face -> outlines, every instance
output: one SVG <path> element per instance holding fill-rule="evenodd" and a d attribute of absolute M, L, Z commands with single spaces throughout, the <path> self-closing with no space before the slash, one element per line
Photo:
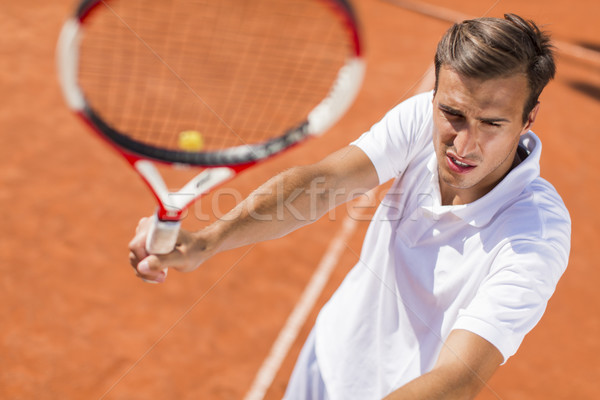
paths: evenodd
<path fill-rule="evenodd" d="M 446 67 L 441 67 L 438 78 L 438 87 L 433 100 L 434 145 L 437 158 L 443 204 L 465 204 L 476 200 L 491 190 L 510 170 L 513 165 L 520 136 L 529 130 L 536 117 L 539 105 L 532 110 L 527 121 L 523 123 L 522 114 L 529 91 L 525 75 L 519 73 L 509 77 L 484 80 L 464 77 Z"/>

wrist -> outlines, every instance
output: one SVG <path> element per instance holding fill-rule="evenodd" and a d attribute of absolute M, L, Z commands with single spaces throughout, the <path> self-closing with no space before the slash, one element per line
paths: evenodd
<path fill-rule="evenodd" d="M 214 223 L 194 233 L 193 232 L 194 252 L 201 255 L 200 259 L 207 259 L 224 250 L 224 240 L 225 236 L 224 231 L 217 223 Z"/>

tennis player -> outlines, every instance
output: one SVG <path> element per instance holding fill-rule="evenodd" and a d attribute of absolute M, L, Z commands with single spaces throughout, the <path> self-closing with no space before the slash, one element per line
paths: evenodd
<path fill-rule="evenodd" d="M 401 103 L 353 143 L 313 165 L 295 167 L 273 178 L 224 217 L 200 232 L 181 232 L 179 248 L 167 256 L 150 256 L 143 250 L 148 221 L 143 218 L 130 245 L 130 261 L 141 277 L 161 281 L 163 267 L 189 272 L 218 252 L 260 241 L 280 237 L 308 223 L 285 209 L 285 218 L 278 218 L 277 186 L 285 188 L 284 196 L 295 195 L 291 206 L 308 216 L 316 204 L 319 216 L 347 199 L 337 195 L 341 192 L 358 194 L 394 178 L 394 183 L 375 214 L 365 238 L 360 260 L 322 310 L 300 355 L 287 389 L 286 399 L 469 399 L 479 393 L 493 373 L 517 351 L 525 335 L 535 326 L 566 267 L 570 249 L 570 217 L 562 201 L 552 185 L 540 177 L 541 140 L 530 130 L 540 109 L 538 97 L 556 71 L 549 37 L 533 23 L 511 13 L 502 18 L 481 18 L 454 24 L 440 41 L 435 57 L 435 91 L 418 95 Z M 315 200 L 308 188 L 317 180 L 328 189 Z"/>

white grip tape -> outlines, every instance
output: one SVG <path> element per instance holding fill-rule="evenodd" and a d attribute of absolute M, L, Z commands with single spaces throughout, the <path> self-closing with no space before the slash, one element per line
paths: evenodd
<path fill-rule="evenodd" d="M 163 221 L 159 220 L 156 214 L 152 218 L 152 223 L 146 239 L 146 250 L 151 254 L 167 254 L 174 250 L 176 244 L 181 223 L 178 221 Z"/>

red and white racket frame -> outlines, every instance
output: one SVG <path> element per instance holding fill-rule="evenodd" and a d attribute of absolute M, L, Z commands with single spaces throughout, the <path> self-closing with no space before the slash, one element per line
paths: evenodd
<path fill-rule="evenodd" d="M 193 164 L 192 166 L 205 168 L 178 191 L 170 192 L 154 163 L 189 166 L 191 165 L 151 158 L 131 151 L 115 143 L 99 127 L 88 114 L 86 100 L 78 81 L 79 46 L 86 20 L 93 8 L 104 2 L 100 0 L 88 0 L 81 3 L 72 17 L 64 23 L 57 45 L 57 66 L 60 85 L 68 107 L 74 112 L 95 132 L 121 154 L 144 181 L 154 196 L 158 204 L 151 228 L 147 237 L 146 248 L 150 254 L 167 254 L 175 248 L 183 213 L 198 198 L 233 178 L 240 172 L 301 142 L 308 138 L 321 135 L 337 122 L 352 104 L 360 89 L 365 70 L 358 27 L 353 14 L 348 14 L 349 4 L 344 0 L 320 0 L 332 5 L 344 20 L 354 45 L 353 52 L 339 72 L 327 96 L 308 114 L 307 119 L 302 125 L 287 132 L 285 141 L 272 140 L 267 146 L 256 146 L 251 150 L 253 155 L 251 160 L 228 165 Z M 248 153 L 248 146 L 241 146 L 224 150 L 226 154 Z"/>

